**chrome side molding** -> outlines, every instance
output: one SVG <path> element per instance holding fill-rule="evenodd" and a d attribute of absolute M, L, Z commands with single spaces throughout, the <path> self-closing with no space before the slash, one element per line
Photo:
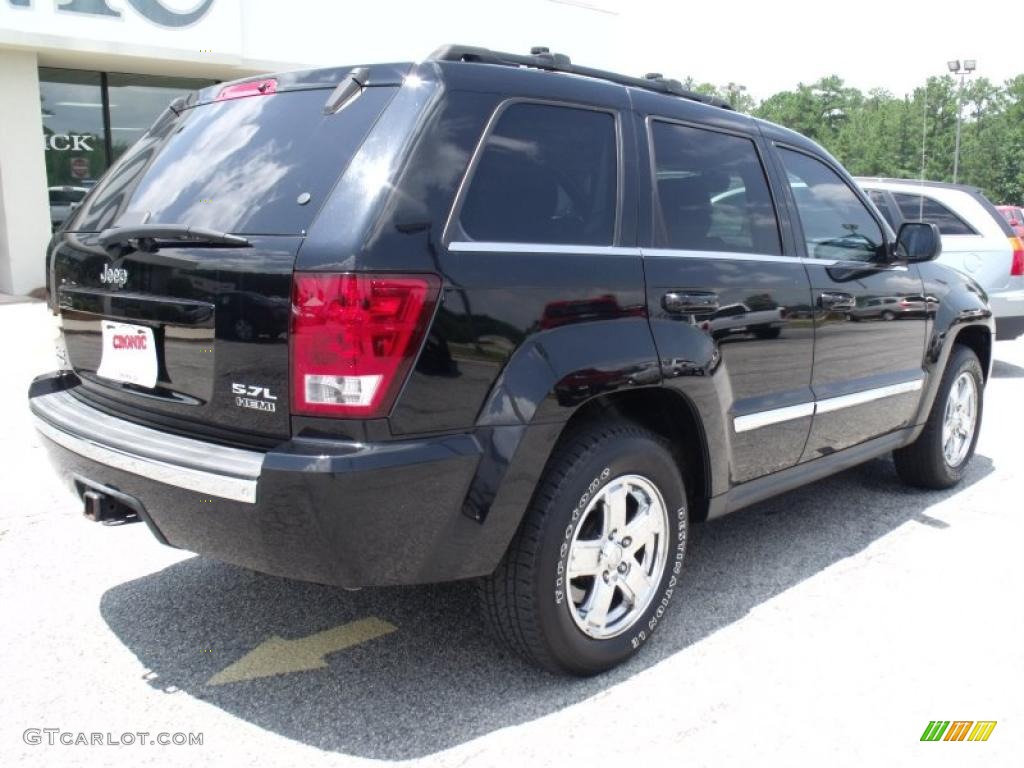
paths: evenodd
<path fill-rule="evenodd" d="M 913 380 L 829 398 L 733 417 L 734 431 L 740 433 L 788 421 L 824 413 L 832 412 L 889 397 L 921 390 L 923 386 L 923 379 L 919 378 Z"/>
<path fill-rule="evenodd" d="M 863 404 L 888 397 L 922 390 L 923 384 L 922 378 L 909 381 L 839 396 L 817 401 L 816 408 L 816 413 L 826 413 Z"/>
<path fill-rule="evenodd" d="M 814 415 L 815 407 L 813 401 L 796 405 L 734 417 L 734 428 L 737 433 L 745 432 L 780 423 Z"/>

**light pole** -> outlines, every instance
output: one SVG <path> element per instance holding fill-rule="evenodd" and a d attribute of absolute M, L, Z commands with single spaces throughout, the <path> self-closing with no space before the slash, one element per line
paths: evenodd
<path fill-rule="evenodd" d="M 976 69 L 976 59 L 965 60 L 962 65 L 960 60 L 952 60 L 947 62 L 948 69 L 952 74 L 960 76 L 960 84 L 958 96 L 958 103 L 955 144 L 953 178 L 953 184 L 957 183 L 961 137 L 962 107 L 965 78 Z"/>

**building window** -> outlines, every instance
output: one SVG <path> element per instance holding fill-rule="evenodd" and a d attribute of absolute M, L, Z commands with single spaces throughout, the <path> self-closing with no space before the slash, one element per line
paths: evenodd
<path fill-rule="evenodd" d="M 155 120 L 172 101 L 180 96 L 185 96 L 191 91 L 211 85 L 214 81 L 113 73 L 106 75 L 110 122 L 111 163 L 119 157 L 144 134 Z"/>
<path fill-rule="evenodd" d="M 40 94 L 43 122 L 43 146 L 45 154 L 48 183 L 51 187 L 62 186 L 82 187 L 94 183 L 107 167 L 106 146 L 101 77 L 100 73 L 71 70 L 40 69 Z"/>
<path fill-rule="evenodd" d="M 56 229 L 76 206 L 78 202 L 53 202 L 80 199 L 85 190 L 93 186 L 111 164 L 144 134 L 169 103 L 178 97 L 218 82 L 211 79 L 192 79 L 48 68 L 39 68 L 41 106 L 43 121 L 43 144 L 51 203 L 50 209 L 52 226 Z"/>

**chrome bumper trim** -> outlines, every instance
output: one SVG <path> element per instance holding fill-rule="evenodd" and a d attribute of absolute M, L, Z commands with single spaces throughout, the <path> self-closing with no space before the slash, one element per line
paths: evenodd
<path fill-rule="evenodd" d="M 257 487 L 264 455 L 259 452 L 227 447 L 163 432 L 110 416 L 90 407 L 65 391 L 35 397 L 30 402 L 37 430 L 53 442 L 79 455 L 102 464 L 165 484 L 213 496 L 252 504 L 256 502 Z"/>

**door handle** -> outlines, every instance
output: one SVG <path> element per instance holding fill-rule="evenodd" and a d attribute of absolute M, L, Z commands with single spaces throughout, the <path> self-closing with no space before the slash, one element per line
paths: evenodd
<path fill-rule="evenodd" d="M 719 298 L 717 293 L 700 291 L 671 291 L 664 294 L 662 298 L 662 307 L 671 314 L 687 314 L 708 313 L 716 311 L 719 307 Z"/>
<path fill-rule="evenodd" d="M 842 292 L 834 292 L 822 291 L 819 296 L 819 306 L 824 309 L 833 310 L 851 310 L 855 308 L 856 304 L 855 298 L 850 294 Z"/>

